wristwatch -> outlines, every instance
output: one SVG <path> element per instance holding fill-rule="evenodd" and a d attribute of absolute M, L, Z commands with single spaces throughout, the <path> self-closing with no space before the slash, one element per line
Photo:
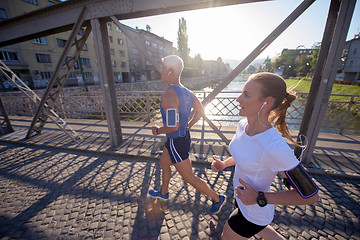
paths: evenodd
<path fill-rule="evenodd" d="M 267 201 L 265 197 L 264 192 L 260 191 L 259 190 L 257 200 L 257 204 L 261 207 L 265 207 L 267 205 Z"/>
<path fill-rule="evenodd" d="M 155 128 L 155 129 L 154 131 L 157 136 L 159 133 L 159 128 Z"/>

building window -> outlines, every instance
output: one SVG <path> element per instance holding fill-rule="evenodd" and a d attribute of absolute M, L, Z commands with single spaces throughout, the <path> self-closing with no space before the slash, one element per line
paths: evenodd
<path fill-rule="evenodd" d="M 120 32 L 122 32 L 119 28 L 119 27 L 116 26 L 116 32 L 122 33 Z"/>
<path fill-rule="evenodd" d="M 86 43 L 85 43 L 82 50 L 84 51 L 88 51 L 88 47 Z"/>
<path fill-rule="evenodd" d="M 111 36 L 109 36 L 109 39 L 110 43 L 113 43 L 113 37 Z"/>
<path fill-rule="evenodd" d="M 69 73 L 68 79 L 77 79 L 76 74 L 75 72 L 70 72 L 70 75 Z"/>
<path fill-rule="evenodd" d="M 357 54 L 357 48 L 354 48 L 352 52 L 353 54 Z"/>
<path fill-rule="evenodd" d="M 58 47 L 65 47 L 65 46 L 67 42 L 67 40 L 61 39 L 57 39 L 57 43 Z"/>
<path fill-rule="evenodd" d="M 121 65 L 122 68 L 126 68 L 126 62 L 122 62 Z"/>
<path fill-rule="evenodd" d="M 6 10 L 1 8 L 0 9 L 0 21 L 6 19 L 7 19 Z"/>
<path fill-rule="evenodd" d="M 151 56 L 152 56 L 152 53 L 149 51 L 147 51 L 148 55 Z"/>
<path fill-rule="evenodd" d="M 31 3 L 32 4 L 37 5 L 37 0 L 23 0 L 24 2 Z"/>
<path fill-rule="evenodd" d="M 92 78 L 92 72 L 84 72 L 84 75 L 86 79 L 91 78 Z"/>
<path fill-rule="evenodd" d="M 125 57 L 125 52 L 123 50 L 119 50 L 119 54 L 121 57 Z"/>
<path fill-rule="evenodd" d="M 36 58 L 39 63 L 51 63 L 51 60 L 50 55 L 46 54 L 36 54 Z"/>
<path fill-rule="evenodd" d="M 157 44 L 155 43 L 151 43 L 152 47 L 157 48 Z"/>
<path fill-rule="evenodd" d="M 48 6 L 51 6 L 57 4 L 55 2 L 49 1 L 48 2 Z"/>
<path fill-rule="evenodd" d="M 147 59 L 146 62 L 147 67 L 148 66 L 152 66 L 151 61 L 150 63 Z"/>
<path fill-rule="evenodd" d="M 136 68 L 138 66 L 138 62 L 137 59 L 133 59 L 133 64 Z"/>
<path fill-rule="evenodd" d="M 150 46 L 151 45 L 150 41 L 146 40 L 145 41 L 145 45 Z"/>
<path fill-rule="evenodd" d="M 9 52 L 3 51 L 5 52 L 0 52 L 0 60 L 9 61 L 15 61 L 19 60 L 16 52 Z"/>
<path fill-rule="evenodd" d="M 80 58 L 80 60 L 81 64 L 87 66 L 87 67 L 91 67 L 90 64 L 90 59 L 88 58 Z"/>
<path fill-rule="evenodd" d="M 139 52 L 137 49 L 133 48 L 132 50 L 133 54 L 138 54 Z"/>
<path fill-rule="evenodd" d="M 123 39 L 118 38 L 118 43 L 119 45 L 123 45 Z"/>
<path fill-rule="evenodd" d="M 158 46 L 160 50 L 163 50 L 164 47 L 163 46 L 159 44 Z"/>
<path fill-rule="evenodd" d="M 53 72 L 41 72 L 41 79 L 51 79 L 51 78 L 53 74 Z"/>
<path fill-rule="evenodd" d="M 112 65 L 114 66 L 112 67 L 116 67 L 116 61 L 113 61 Z"/>
<path fill-rule="evenodd" d="M 107 26 L 109 30 L 112 30 L 112 23 L 107 23 Z"/>
<path fill-rule="evenodd" d="M 111 55 L 115 55 L 115 51 L 112 47 L 110 50 Z"/>
<path fill-rule="evenodd" d="M 354 61 L 352 59 L 349 64 L 349 67 L 353 67 Z"/>
<path fill-rule="evenodd" d="M 84 33 L 84 29 L 80 28 L 82 29 L 79 29 L 78 35 L 81 35 L 81 37 Z"/>
<path fill-rule="evenodd" d="M 46 39 L 45 37 L 39 37 L 41 38 L 37 38 L 33 40 L 33 43 L 37 44 L 41 44 L 46 45 L 47 44 Z"/>

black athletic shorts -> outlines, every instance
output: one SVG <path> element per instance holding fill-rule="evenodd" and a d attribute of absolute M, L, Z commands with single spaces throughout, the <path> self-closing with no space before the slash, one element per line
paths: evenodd
<path fill-rule="evenodd" d="M 243 237 L 249 238 L 255 235 L 265 228 L 267 227 L 265 226 L 260 226 L 253 223 L 247 220 L 243 215 L 240 210 L 237 206 L 237 204 L 235 204 L 237 208 L 233 211 L 228 220 L 228 223 L 231 229 L 238 234 Z"/>
<path fill-rule="evenodd" d="M 185 135 L 186 136 L 181 137 L 173 138 L 175 139 L 168 138 L 165 144 L 165 146 L 167 149 L 169 153 L 171 161 L 174 165 L 175 164 L 190 157 L 189 156 L 189 154 L 191 142 L 191 138 L 188 130 Z"/>

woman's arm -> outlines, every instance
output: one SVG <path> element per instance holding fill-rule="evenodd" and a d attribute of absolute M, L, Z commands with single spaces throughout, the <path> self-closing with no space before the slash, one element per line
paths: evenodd
<path fill-rule="evenodd" d="M 213 157 L 214 162 L 211 165 L 211 167 L 212 171 L 217 172 L 222 170 L 226 168 L 227 167 L 235 165 L 235 161 L 234 161 L 233 157 L 231 157 L 223 161 L 222 161 L 214 156 Z"/>
<path fill-rule="evenodd" d="M 288 190 L 273 192 L 264 192 L 268 204 L 285 205 L 305 205 L 312 204 L 316 203 L 319 199 L 318 193 L 311 197 L 306 199 L 302 198 L 295 189 L 292 190 Z M 257 204 L 258 193 L 252 186 L 245 182 L 241 179 L 238 180 L 242 186 L 236 188 L 236 196 L 246 205 L 250 205 Z"/>
<path fill-rule="evenodd" d="M 286 190 L 274 192 L 268 192 L 264 193 L 267 200 L 268 204 L 287 205 L 305 205 L 312 204 L 316 203 L 319 199 L 319 197 L 318 193 L 311 197 L 306 199 L 302 198 L 299 194 L 295 189 L 291 189 L 293 190 Z"/>

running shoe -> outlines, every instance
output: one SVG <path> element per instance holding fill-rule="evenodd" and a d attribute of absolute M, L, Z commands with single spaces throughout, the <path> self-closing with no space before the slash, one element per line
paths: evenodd
<path fill-rule="evenodd" d="M 150 190 L 149 193 L 150 196 L 156 198 L 158 198 L 165 201 L 169 200 L 169 193 L 168 193 L 164 195 L 160 192 L 155 190 Z"/>
<path fill-rule="evenodd" d="M 215 202 L 212 200 L 213 203 L 210 209 L 210 213 L 212 214 L 216 214 L 220 212 L 222 207 L 226 204 L 226 196 L 221 194 L 219 194 L 220 200 L 217 202 Z"/>

